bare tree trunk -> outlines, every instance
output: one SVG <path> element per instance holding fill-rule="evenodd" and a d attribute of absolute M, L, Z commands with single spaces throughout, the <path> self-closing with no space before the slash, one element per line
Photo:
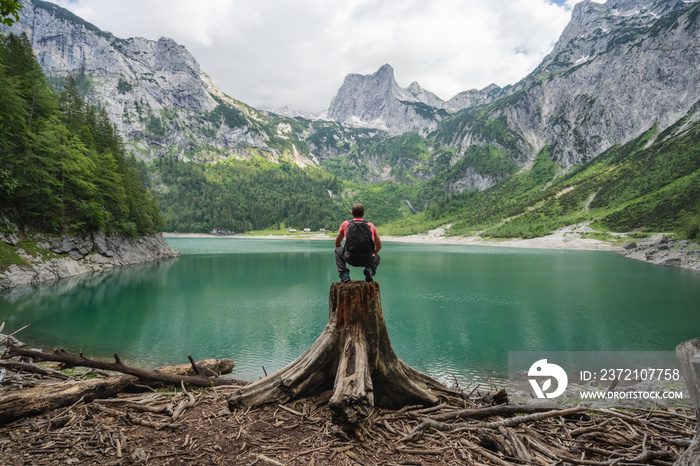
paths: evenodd
<path fill-rule="evenodd" d="M 677 345 L 676 352 L 681 364 L 681 373 L 686 383 L 696 414 L 696 419 L 700 421 L 700 338 L 696 338 Z M 690 445 L 681 457 L 673 464 L 676 466 L 695 466 L 700 465 L 700 424 L 696 428 L 696 434 Z"/>
<path fill-rule="evenodd" d="M 374 406 L 396 409 L 407 405 L 434 405 L 442 401 L 455 402 L 461 398 L 461 394 L 451 390 L 432 378 L 413 369 L 398 358 L 391 347 L 383 315 L 379 286 L 376 282 L 352 282 L 346 283 L 332 283 L 329 300 L 329 321 L 321 335 L 299 358 L 274 374 L 240 389 L 229 398 L 229 407 L 233 409 L 243 406 L 256 406 L 273 402 L 285 403 L 291 400 L 314 395 L 333 388 L 333 394 L 329 402 L 334 422 L 341 425 L 353 425 L 363 420 Z"/>

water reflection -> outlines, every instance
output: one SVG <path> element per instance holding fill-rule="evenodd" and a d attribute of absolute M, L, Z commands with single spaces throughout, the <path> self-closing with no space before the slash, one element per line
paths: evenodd
<path fill-rule="evenodd" d="M 49 345 L 59 344 L 67 348 L 92 348 L 94 342 L 106 338 L 110 341 L 127 344 L 134 334 L 134 330 L 144 325 L 149 314 L 143 310 L 154 307 L 165 286 L 168 271 L 180 260 L 176 258 L 97 273 L 86 274 L 65 279 L 18 287 L 0 295 L 0 310 L 9 312 L 2 312 L 2 319 L 7 322 L 7 328 L 16 328 L 28 322 L 32 323 L 31 327 L 23 332 L 23 337 L 38 345 Z"/>

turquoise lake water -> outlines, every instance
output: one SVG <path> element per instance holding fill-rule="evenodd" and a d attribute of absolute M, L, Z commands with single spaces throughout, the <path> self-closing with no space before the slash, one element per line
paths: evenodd
<path fill-rule="evenodd" d="M 700 272 L 659 267 L 628 259 L 611 252 L 521 249 L 477 246 L 426 245 L 385 242 L 377 275 L 387 327 L 394 350 L 400 358 L 417 369 L 444 380 L 455 378 L 462 384 L 491 377 L 506 377 L 508 351 L 672 351 L 683 341 L 700 336 Z M 318 336 L 328 320 L 328 296 L 331 283 L 338 280 L 333 257 L 333 240 L 277 240 L 242 238 L 168 238 L 172 246 L 184 254 L 179 258 L 15 289 L 0 294 L 0 322 L 6 321 L 6 333 L 32 322 L 18 337 L 36 346 L 84 351 L 86 355 L 108 357 L 117 352 L 123 360 L 150 367 L 167 363 L 186 363 L 188 353 L 196 359 L 229 357 L 237 362 L 233 377 L 250 380 L 279 369 L 299 356 Z M 361 269 L 351 269 L 351 279 L 362 280 Z"/>

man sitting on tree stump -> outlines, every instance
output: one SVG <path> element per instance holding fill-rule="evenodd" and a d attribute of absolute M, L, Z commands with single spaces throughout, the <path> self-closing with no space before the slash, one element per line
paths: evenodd
<path fill-rule="evenodd" d="M 335 241 L 335 251 L 336 263 L 340 276 L 341 282 L 346 283 L 350 281 L 349 271 L 346 264 L 358 267 L 364 267 L 365 281 L 371 282 L 380 262 L 380 257 L 378 253 L 382 246 L 377 230 L 373 224 L 363 220 L 364 212 L 364 206 L 358 203 L 353 206 L 351 211 L 353 218 L 342 223 Z M 342 247 L 342 242 L 345 237 L 345 245 Z"/>

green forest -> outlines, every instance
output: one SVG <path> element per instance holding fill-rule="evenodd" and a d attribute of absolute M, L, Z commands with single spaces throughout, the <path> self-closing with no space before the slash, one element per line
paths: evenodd
<path fill-rule="evenodd" d="M 168 231 L 208 233 L 213 230 L 238 233 L 253 230 L 271 229 L 280 230 L 289 228 L 300 229 L 309 228 L 313 230 L 337 228 L 337 224 L 349 214 L 350 206 L 340 200 L 338 196 L 342 191 L 340 181 L 319 169 L 303 169 L 294 164 L 286 162 L 279 164 L 267 161 L 261 157 L 255 157 L 249 160 L 230 159 L 212 164 L 203 164 L 180 161 L 172 157 L 156 160 L 153 167 L 153 176 L 166 187 L 162 191 L 160 200 Z"/>
<path fill-rule="evenodd" d="M 122 141 L 105 110 L 88 104 L 82 99 L 75 79 L 67 77 L 59 94 L 52 88 L 34 57 L 27 35 L 0 37 L 0 203 L 3 207 L 3 213 L 24 228 L 54 233 L 81 233 L 97 231 L 115 232 L 134 236 L 159 232 L 165 225 L 157 201 L 147 188 L 148 181 L 144 164 L 126 154 Z"/>

